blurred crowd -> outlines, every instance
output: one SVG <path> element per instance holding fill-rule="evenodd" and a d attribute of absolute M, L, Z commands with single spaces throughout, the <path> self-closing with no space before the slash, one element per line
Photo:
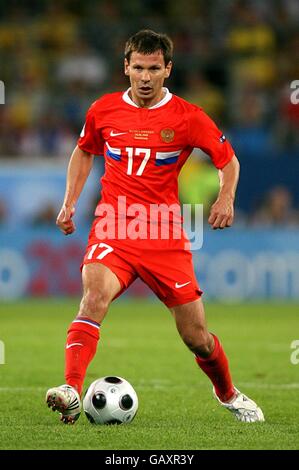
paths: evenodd
<path fill-rule="evenodd" d="M 0 106 L 0 156 L 56 156 L 67 154 L 72 148 L 84 121 L 85 112 L 92 101 L 105 92 L 124 89 L 128 86 L 122 67 L 124 43 L 131 34 L 144 27 L 168 33 L 175 43 L 174 72 L 168 84 L 172 91 L 201 106 L 228 132 L 238 152 L 266 156 L 288 152 L 299 153 L 299 107 L 290 102 L 290 83 L 299 77 L 299 0 L 267 0 L 259 1 L 213 0 L 209 2 L 202 0 L 128 0 L 124 2 L 120 0 L 70 0 L 50 1 L 28 0 L 24 2 L 13 0 L 9 2 L 0 2 L 0 78 L 6 85 L 6 104 Z"/>

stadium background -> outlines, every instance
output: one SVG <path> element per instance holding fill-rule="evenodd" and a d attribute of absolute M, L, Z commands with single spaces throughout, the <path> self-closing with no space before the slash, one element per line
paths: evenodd
<path fill-rule="evenodd" d="M 249 1 L 221 0 L 135 0 L 9 1 L 0 0 L 0 80 L 5 84 L 5 104 L 0 104 L 0 394 L 1 401 L 0 449 L 298 449 L 298 400 L 299 200 L 299 106 L 291 103 L 291 82 L 299 79 L 299 5 L 297 0 Z M 169 33 L 175 44 L 174 71 L 167 85 L 172 91 L 201 106 L 211 115 L 231 141 L 241 162 L 241 176 L 236 203 L 236 219 L 233 229 L 214 232 L 206 225 L 203 248 L 194 254 L 196 268 L 205 298 L 209 327 L 219 335 L 225 347 L 237 386 L 262 406 L 267 423 L 243 428 L 212 400 L 210 382 L 197 371 L 189 352 L 178 339 L 172 319 L 163 305 L 153 300 L 144 284 L 135 282 L 126 296 L 113 303 L 101 334 L 100 351 L 88 370 L 86 385 L 102 375 L 121 375 L 134 385 L 140 400 L 138 416 L 129 427 L 95 429 L 82 417 L 75 426 L 65 429 L 44 405 L 45 390 L 63 380 L 63 348 L 66 328 L 76 312 L 81 291 L 79 267 L 99 190 L 98 180 L 103 170 L 102 161 L 98 158 L 78 206 L 76 215 L 77 233 L 66 238 L 55 228 L 55 219 L 63 197 L 67 164 L 90 103 L 103 93 L 128 87 L 122 72 L 123 46 L 128 36 L 145 27 Z M 204 154 L 196 150 L 181 175 L 180 189 L 182 202 L 203 202 L 206 212 L 217 191 L 218 175 Z"/>
<path fill-rule="evenodd" d="M 241 162 L 241 175 L 236 204 L 236 221 L 233 229 L 224 233 L 205 232 L 203 249 L 195 253 L 196 269 L 207 298 L 226 299 L 278 298 L 299 299 L 299 184 L 299 106 L 291 103 L 291 82 L 299 77 L 299 9 L 297 1 L 187 1 L 90 1 L 52 1 L 0 2 L 0 78 L 5 84 L 5 104 L 0 106 L 0 298 L 18 298 L 24 296 L 80 295 L 80 276 L 77 267 L 80 261 L 99 188 L 98 181 L 104 168 L 99 158 L 78 207 L 76 219 L 79 230 L 74 237 L 66 239 L 55 230 L 54 221 L 64 194 L 65 172 L 69 157 L 84 122 L 85 113 L 92 101 L 105 92 L 126 89 L 127 83 L 122 71 L 123 45 L 128 36 L 144 26 L 169 33 L 175 44 L 174 71 L 167 85 L 174 92 L 203 107 L 219 125 L 231 141 Z M 217 192 L 217 173 L 202 152 L 194 152 L 181 177 L 180 189 L 182 202 L 203 202 L 206 210 Z M 148 295 L 148 291 L 140 282 L 130 289 L 129 295 Z"/>

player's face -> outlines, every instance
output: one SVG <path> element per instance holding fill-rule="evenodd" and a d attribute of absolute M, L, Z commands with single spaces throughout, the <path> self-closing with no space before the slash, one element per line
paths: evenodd
<path fill-rule="evenodd" d="M 152 106 L 160 101 L 163 97 L 163 93 L 162 89 L 165 78 L 168 78 L 170 74 L 172 66 L 171 61 L 165 66 L 164 57 L 161 51 L 157 51 L 157 52 L 145 55 L 137 52 L 132 52 L 129 63 L 125 58 L 125 74 L 130 78 L 132 98 L 137 105 L 147 107 Z"/>

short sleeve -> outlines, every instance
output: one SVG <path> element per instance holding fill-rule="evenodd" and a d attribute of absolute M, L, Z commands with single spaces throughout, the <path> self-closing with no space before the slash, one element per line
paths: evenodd
<path fill-rule="evenodd" d="M 80 135 L 80 137 L 77 142 L 78 147 L 82 150 L 88 153 L 96 155 L 104 155 L 104 142 L 102 138 L 100 129 L 96 125 L 96 118 L 93 104 L 89 109 L 86 115 L 86 120 Z"/>
<path fill-rule="evenodd" d="M 235 153 L 231 145 L 227 140 L 225 136 L 218 128 L 212 119 L 208 116 L 199 108 L 198 108 L 189 114 L 189 142 L 191 147 L 195 148 L 199 148 L 209 155 L 216 168 L 221 169 L 231 160 Z"/>

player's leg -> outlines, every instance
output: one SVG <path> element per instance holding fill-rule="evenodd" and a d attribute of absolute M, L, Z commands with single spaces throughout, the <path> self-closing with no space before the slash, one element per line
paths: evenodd
<path fill-rule="evenodd" d="M 234 387 L 232 381 L 227 358 L 223 349 L 217 337 L 209 332 L 207 328 L 203 303 L 200 298 L 192 302 L 182 305 L 175 306 L 170 309 L 175 319 L 177 328 L 180 335 L 187 347 L 195 354 L 196 362 L 206 375 L 209 377 L 213 384 L 217 395 L 221 400 L 225 402 L 231 399 L 235 394 Z"/>
<path fill-rule="evenodd" d="M 177 328 L 180 335 L 186 345 L 195 355 L 196 362 L 203 371 L 209 378 L 213 384 L 213 389 L 215 397 L 218 401 L 221 404 L 234 414 L 238 420 L 245 422 L 265 421 L 262 411 L 256 404 L 256 403 L 240 392 L 233 385 L 229 368 L 228 360 L 221 344 L 216 335 L 209 333 L 206 324 L 204 308 L 201 298 L 192 302 L 180 305 L 170 308 L 175 319 Z"/>
<path fill-rule="evenodd" d="M 155 246 L 155 250 L 147 250 L 142 254 L 138 273 L 160 299 L 172 312 L 175 318 L 178 330 L 184 342 L 195 355 L 196 362 L 213 383 L 216 396 L 221 404 L 234 413 L 237 419 L 244 421 L 263 421 L 263 416 L 262 412 L 253 401 L 238 391 L 233 385 L 231 378 L 227 357 L 217 337 L 208 331 L 206 324 L 204 308 L 201 298 L 202 292 L 198 285 L 194 272 L 191 252 L 185 249 L 179 241 L 173 241 L 170 248 L 169 243 L 165 250 Z"/>
<path fill-rule="evenodd" d="M 89 317 L 93 322 L 101 323 L 105 316 L 108 310 L 108 308 L 111 302 L 121 289 L 121 284 L 117 276 L 108 267 L 101 263 L 91 263 L 83 266 L 82 273 L 83 296 L 81 300 L 78 314 L 76 318 L 80 319 L 80 317 Z"/>
<path fill-rule="evenodd" d="M 156 247 L 143 253 L 138 270 L 140 276 L 172 312 L 174 316 L 178 330 L 184 342 L 195 355 L 200 366 L 212 381 L 221 399 L 228 400 L 235 394 L 229 371 L 227 358 L 217 338 L 209 333 L 206 325 L 204 308 L 201 298 L 202 292 L 198 285 L 194 272 L 191 252 L 184 249 L 183 240 L 171 240 L 171 244 L 167 239 L 166 249 L 164 250 L 163 242 L 158 241 Z"/>
<path fill-rule="evenodd" d="M 65 353 L 65 374 L 66 384 L 59 387 L 55 387 L 48 390 L 46 397 L 47 404 L 54 410 L 58 410 L 61 414 L 61 419 L 66 423 L 74 423 L 79 418 L 81 405 L 80 397 L 87 368 L 95 354 L 99 337 L 99 333 L 100 325 L 108 310 L 109 305 L 113 299 L 121 291 L 121 284 L 117 277 L 109 268 L 102 264 L 98 263 L 84 265 L 82 272 L 83 290 L 83 296 L 80 304 L 79 313 L 68 329 Z"/>
<path fill-rule="evenodd" d="M 84 265 L 82 272 L 83 296 L 80 305 L 78 314 L 70 326 L 68 330 L 65 353 L 66 362 L 65 369 L 65 375 L 66 383 L 74 387 L 81 396 L 85 376 L 87 368 L 96 353 L 97 344 L 99 339 L 100 326 L 107 312 L 111 302 L 121 289 L 121 284 L 117 277 L 109 268 L 102 264 L 98 263 Z"/>

